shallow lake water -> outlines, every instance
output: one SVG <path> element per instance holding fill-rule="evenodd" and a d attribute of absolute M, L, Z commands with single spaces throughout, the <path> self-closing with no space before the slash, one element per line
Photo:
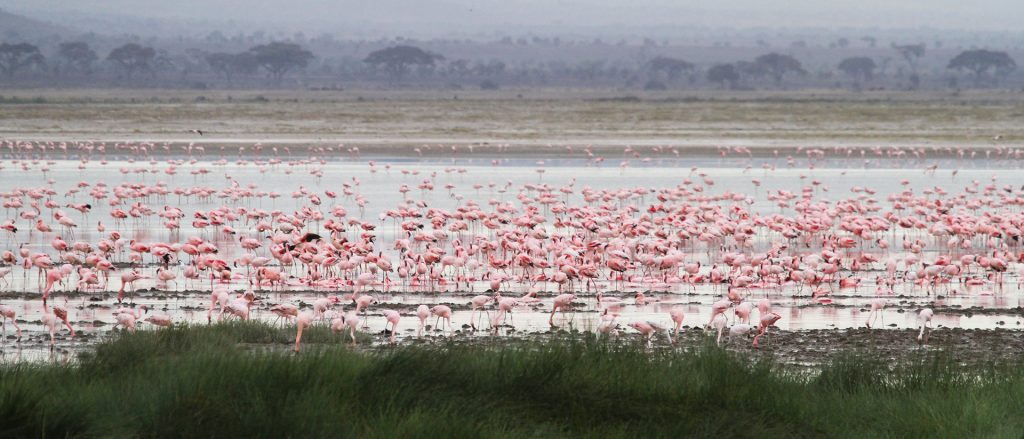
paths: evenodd
<path fill-rule="evenodd" d="M 383 216 L 401 204 L 419 202 L 422 207 L 452 210 L 472 199 L 485 210 L 508 203 L 522 209 L 522 197 L 535 201 L 539 186 L 549 185 L 557 201 L 569 206 L 606 203 L 616 207 L 635 206 L 637 217 L 654 204 L 661 189 L 686 187 L 704 196 L 732 194 L 727 200 L 705 202 L 725 206 L 737 203 L 760 215 L 795 216 L 793 202 L 783 207 L 772 195 L 783 191 L 799 195 L 806 190 L 814 201 L 877 200 L 883 212 L 891 207 L 886 197 L 906 190 L 940 192 L 978 197 L 985 186 L 994 185 L 1016 195 L 1024 182 L 1019 161 L 1007 159 L 923 159 L 850 155 L 812 160 L 800 155 L 754 158 L 652 154 L 638 157 L 627 153 L 598 162 L 577 152 L 568 158 L 528 159 L 453 153 L 451 157 L 359 156 L 338 153 L 312 159 L 281 157 L 159 157 L 153 160 L 131 160 L 113 155 L 102 159 L 3 157 L 0 185 L 5 200 L 23 199 L 22 208 L 5 208 L 1 219 L 13 219 L 19 232 L 3 231 L 0 247 L 17 253 L 20 248 L 46 253 L 59 264 L 60 254 L 50 244 L 57 234 L 70 244 L 79 240 L 94 244 L 116 230 L 126 241 L 179 243 L 194 235 L 217 245 L 219 258 L 230 262 L 246 253 L 237 237 L 254 237 L 265 242 L 254 254 L 268 255 L 267 233 L 255 233 L 255 222 L 241 218 L 228 224 L 237 233 L 228 235 L 218 226 L 194 227 L 195 213 L 220 208 L 279 211 L 289 215 L 306 207 L 319 211 L 325 220 L 308 222 L 307 230 L 327 234 L 319 227 L 332 215 L 332 206 L 343 206 L 349 219 L 376 224 L 376 251 L 400 258 L 392 243 L 405 235 L 394 219 Z M 1024 300 L 1014 262 L 1002 285 L 982 282 L 969 287 L 954 280 L 930 289 L 901 281 L 885 292 L 874 279 L 885 272 L 883 263 L 877 261 L 860 269 L 861 284 L 856 288 L 829 287 L 831 304 L 812 301 L 811 287 L 794 284 L 738 289 L 747 300 L 770 299 L 781 319 L 775 325 L 782 330 L 862 328 L 872 299 L 883 296 L 889 300 L 879 327 L 909 328 L 917 326 L 917 311 L 926 306 L 935 308 L 934 326 L 970 329 L 1021 328 Z M 605 308 L 593 295 L 598 291 L 623 299 L 617 320 L 623 327 L 633 320 L 647 320 L 671 327 L 668 310 L 682 305 L 687 327 L 707 324 L 713 302 L 722 299 L 726 284 L 659 282 L 655 276 L 635 276 L 620 281 L 603 276 L 588 286 L 578 283 L 560 288 L 578 294 L 571 313 L 555 315 L 555 324 L 594 331 Z M 451 304 L 456 330 L 470 322 L 469 298 L 488 290 L 483 264 L 464 284 L 411 286 L 395 277 L 389 286 L 378 281 L 366 288 L 379 302 L 370 307 L 366 331 L 380 333 L 386 323 L 379 310 L 386 308 L 403 312 L 399 336 L 414 336 L 418 321 L 414 315 L 417 305 Z M 211 286 L 220 285 L 236 292 L 250 288 L 246 270 L 237 266 L 232 280 L 184 280 L 180 274 L 190 260 L 182 255 L 168 265 L 178 276 L 171 284 L 144 278 L 134 284 L 132 302 L 169 315 L 176 322 L 206 323 Z M 77 291 L 75 274 L 56 286 L 50 302 L 67 307 L 76 330 L 99 335 L 113 328 L 118 274 L 129 265 L 129 250 L 122 248 L 109 257 L 118 268 L 99 288 Z M 29 341 L 40 344 L 43 336 L 39 270 L 14 267 L 0 284 L 5 296 L 0 302 L 14 309 Z M 306 306 L 326 295 L 346 296 L 353 288 L 308 284 L 302 266 L 283 267 L 288 285 L 258 288 L 251 318 L 276 321 L 267 308 L 280 302 Z M 539 302 L 514 308 L 511 325 L 517 334 L 547 331 L 552 301 L 560 289 L 557 283 L 516 279 L 502 283 L 502 295 L 515 297 L 538 290 Z M 116 208 L 128 211 L 137 202 L 159 213 L 165 205 L 183 209 L 180 229 L 169 230 L 156 214 L 115 221 L 109 203 L 114 187 L 125 184 L 124 189 L 165 186 L 167 194 L 126 197 Z M 893 229 L 880 236 L 890 243 L 889 250 L 866 244 L 858 251 L 901 260 L 910 255 L 898 245 L 902 239 L 924 239 L 928 244 L 917 256 L 923 260 L 935 259 L 945 248 L 920 229 Z M 54 195 L 39 197 L 39 215 L 54 231 L 43 234 L 19 214 L 30 210 L 31 196 L 13 196 L 13 191 L 52 188 Z M 703 274 L 722 259 L 722 250 L 696 242 L 688 247 L 687 262 L 700 262 Z M 745 252 L 765 252 L 777 237 L 758 232 Z M 145 275 L 154 276 L 158 261 L 144 254 L 141 263 L 131 264 Z M 550 206 L 542 206 L 543 226 L 549 233 L 558 233 Z M 452 232 L 450 238 L 467 240 L 489 231 L 474 224 L 470 231 Z M 59 209 L 78 225 L 71 230 L 61 229 L 52 216 Z M 588 203 L 582 196 L 585 188 L 610 192 L 606 199 Z M 986 252 L 984 239 L 954 251 L 955 255 Z M 312 206 L 308 196 L 292 198 L 296 191 L 317 194 L 322 204 Z M 634 304 L 633 293 L 643 291 L 651 300 L 645 305 Z M 90 202 L 92 209 L 85 215 L 67 205 Z M 14 349 L 13 330 L 8 325 L 4 351 Z M 106 184 L 105 199 L 89 195 L 99 183 Z M 61 346 L 80 347 L 88 342 L 75 342 L 62 333 Z M 350 225 L 346 236 L 354 242 L 363 231 Z M 248 188 L 250 197 L 228 188 Z M 338 309 L 351 309 L 350 300 L 343 300 Z M 42 206 L 47 199 L 57 203 L 56 209 Z M 417 188 L 426 181 L 433 185 L 431 190 Z M 810 246 L 803 254 L 821 250 Z"/>

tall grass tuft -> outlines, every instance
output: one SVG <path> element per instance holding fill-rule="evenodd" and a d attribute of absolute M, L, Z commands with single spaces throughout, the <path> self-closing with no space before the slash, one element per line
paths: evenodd
<path fill-rule="evenodd" d="M 294 330 L 255 323 L 234 323 L 202 327 L 182 327 L 114 336 L 72 365 L 0 365 L 0 437 L 604 437 L 1018 437 L 1024 426 L 1024 377 L 1014 363 L 966 368 L 947 353 L 926 354 L 894 364 L 868 352 L 849 352 L 811 372 L 762 359 L 754 361 L 709 344 L 687 351 L 648 350 L 637 344 L 609 343 L 586 337 L 556 336 L 547 341 L 494 346 L 453 342 L 370 351 L 351 349 L 344 338 L 320 327 L 308 332 L 301 355 L 289 352 Z"/>

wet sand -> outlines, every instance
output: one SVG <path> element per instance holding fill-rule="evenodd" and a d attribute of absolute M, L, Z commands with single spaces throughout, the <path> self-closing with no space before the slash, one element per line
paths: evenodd
<path fill-rule="evenodd" d="M 457 146 L 508 144 L 525 154 L 547 154 L 569 145 L 617 149 L 627 145 L 712 150 L 723 145 L 765 149 L 794 147 L 869 146 L 978 146 L 1011 145 L 1024 139 L 1024 129 L 1018 123 L 1023 95 L 1015 92 L 943 93 L 910 94 L 895 92 L 854 93 L 835 91 L 732 93 L 679 92 L 660 95 L 618 91 L 558 90 L 512 90 L 494 94 L 466 93 L 459 99 L 445 91 L 390 92 L 359 90 L 325 94 L 299 91 L 213 91 L 170 93 L 164 91 L 54 90 L 24 90 L 0 104 L 0 139 L 119 142 L 195 142 L 209 146 L 230 148 L 259 142 L 303 148 L 325 146 L 358 146 L 366 153 L 390 153 L 427 144 Z M 201 136 L 189 132 L 194 128 L 205 131 Z"/>

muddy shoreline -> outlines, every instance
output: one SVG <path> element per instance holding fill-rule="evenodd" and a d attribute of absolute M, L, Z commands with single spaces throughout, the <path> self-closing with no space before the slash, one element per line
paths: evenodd
<path fill-rule="evenodd" d="M 774 328 L 760 340 L 759 348 L 751 347 L 753 335 L 735 336 L 722 335 L 722 347 L 755 361 L 769 358 L 781 364 L 814 367 L 851 353 L 871 353 L 883 361 L 895 363 L 917 359 L 932 353 L 942 353 L 962 365 L 980 365 L 995 362 L 1019 361 L 1024 350 L 1024 331 L 1003 329 L 976 330 L 940 327 L 930 331 L 927 343 L 918 343 L 918 331 L 911 329 L 854 329 L 782 331 Z M 431 329 L 422 337 L 415 337 L 415 329 L 400 330 L 399 346 L 424 346 L 441 348 L 459 345 L 487 348 L 522 345 L 543 341 L 554 342 L 595 338 L 595 334 L 575 329 L 554 329 L 546 331 L 518 331 L 497 335 L 486 330 L 473 332 L 468 328 L 458 328 L 450 335 Z M 48 337 L 45 333 L 26 331 L 20 342 L 10 331 L 0 345 L 0 362 L 19 361 L 73 361 L 78 354 L 94 348 L 94 344 L 110 334 L 82 330 L 72 339 L 65 333 L 59 334 L 56 348 L 49 350 Z M 658 333 L 647 348 L 653 353 L 672 350 L 692 350 L 714 343 L 714 331 L 684 325 L 675 344 L 667 333 Z M 369 352 L 385 352 L 395 347 L 387 343 L 387 333 L 362 333 L 355 348 Z M 275 343 L 247 344 L 253 351 L 290 352 L 292 345 L 290 341 L 283 339 Z M 603 337 L 608 343 L 645 344 L 641 336 L 634 332 L 621 331 L 618 335 Z M 325 345 L 321 343 L 307 343 L 309 351 Z"/>
<path fill-rule="evenodd" d="M 840 150 L 873 151 L 879 142 L 840 141 L 760 138 L 750 142 L 746 139 L 700 138 L 557 138 L 533 140 L 488 138 L 470 139 L 341 137 L 328 139 L 320 138 L 255 137 L 247 139 L 227 138 L 164 136 L 159 135 L 124 138 L 117 137 L 10 135 L 0 135 L 0 140 L 50 142 L 88 142 L 94 144 L 107 144 L 109 149 L 104 153 L 95 152 L 87 156 L 96 160 L 116 160 L 141 157 L 127 147 L 149 144 L 145 157 L 218 160 L 289 159 L 303 159 L 312 156 L 325 160 L 336 159 L 385 160 L 391 159 L 464 160 L 508 160 L 585 159 L 599 157 L 608 160 L 603 166 L 615 166 L 623 161 L 691 159 L 695 158 L 718 159 L 806 159 L 808 150 Z M 928 160 L 961 159 L 958 150 L 1001 151 L 1006 148 L 1018 148 L 1020 144 L 985 141 L 914 141 L 893 139 L 886 142 L 885 152 L 903 151 L 902 160 L 907 161 L 906 155 L 922 151 Z M 85 157 L 71 150 L 68 155 L 61 151 L 48 154 L 53 159 L 80 159 Z M 875 156 L 873 152 L 870 158 L 884 161 L 900 159 L 888 156 Z M 204 153 L 187 152 L 189 147 L 198 145 L 204 148 Z M 24 158 L 5 151 L 4 158 Z M 263 151 L 254 151 L 253 145 L 263 145 Z M 269 148 L 277 148 L 279 153 L 267 154 Z M 109 145 L 123 145 L 119 151 Z"/>

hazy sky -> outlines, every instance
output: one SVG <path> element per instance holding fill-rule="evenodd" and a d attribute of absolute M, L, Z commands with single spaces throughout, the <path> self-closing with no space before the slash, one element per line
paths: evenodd
<path fill-rule="evenodd" d="M 145 18 L 167 18 L 219 22 L 230 20 L 261 25 L 275 25 L 319 31 L 333 26 L 354 25 L 400 33 L 403 29 L 432 30 L 438 34 L 487 31 L 489 27 L 501 25 L 508 31 L 510 26 L 535 27 L 565 27 L 568 32 L 579 29 L 615 27 L 632 28 L 655 25 L 726 27 L 789 27 L 920 28 L 1021 31 L 1024 20 L 1024 0 L 871 0 L 849 1 L 827 0 L 554 0 L 162 0 L 0 0 L 0 8 L 41 16 L 65 16 L 85 12 L 95 15 L 115 14 Z"/>

